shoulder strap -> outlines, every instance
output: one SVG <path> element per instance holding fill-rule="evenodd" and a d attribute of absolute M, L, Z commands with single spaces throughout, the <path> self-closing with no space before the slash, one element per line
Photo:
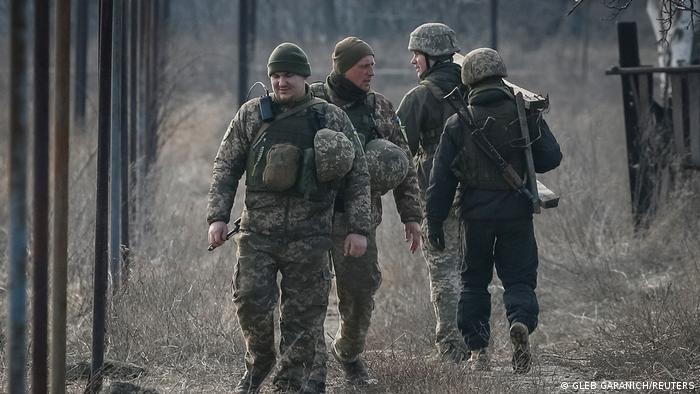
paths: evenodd
<path fill-rule="evenodd" d="M 438 101 L 442 101 L 443 100 L 446 93 L 436 84 L 433 82 L 426 79 L 420 81 L 420 85 L 422 85 L 428 88 L 428 89 L 432 94 Z"/>
<path fill-rule="evenodd" d="M 281 120 L 292 116 L 312 106 L 326 102 L 324 100 L 314 97 L 307 102 L 285 112 L 277 116 L 270 122 L 263 122 L 263 123 L 256 133 L 255 137 L 251 145 L 254 145 L 271 125 Z"/>
<path fill-rule="evenodd" d="M 328 104 L 326 101 L 323 105 L 314 106 L 308 113 L 309 120 L 312 127 L 315 131 L 319 130 L 326 127 L 326 111 Z"/>
<path fill-rule="evenodd" d="M 323 96 L 322 98 L 327 101 L 330 101 L 330 95 L 326 84 L 325 82 L 321 84 L 321 88 Z"/>
<path fill-rule="evenodd" d="M 469 117 L 471 123 L 473 127 L 475 122 L 475 117 L 473 112 L 473 108 L 471 105 L 467 105 L 466 107 L 467 113 Z"/>
<path fill-rule="evenodd" d="M 369 110 L 369 117 L 370 129 L 374 132 L 375 136 L 374 137 L 380 136 L 376 120 L 374 115 L 376 111 L 376 95 L 372 92 L 368 92 L 365 102 Z"/>
<path fill-rule="evenodd" d="M 329 93 L 328 92 L 326 82 L 320 81 L 316 82 L 311 85 L 311 93 L 312 93 L 314 97 L 320 98 L 326 101 L 330 101 Z"/>
<path fill-rule="evenodd" d="M 367 95 L 367 97 L 366 102 L 369 108 L 374 112 L 376 108 L 376 96 L 374 92 L 369 92 Z"/>

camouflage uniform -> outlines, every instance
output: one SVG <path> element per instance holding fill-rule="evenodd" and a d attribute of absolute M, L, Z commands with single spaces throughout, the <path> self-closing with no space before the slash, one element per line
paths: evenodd
<path fill-rule="evenodd" d="M 350 214 L 336 210 L 334 221 L 332 260 L 335 273 L 340 316 L 340 326 L 334 342 L 335 349 L 341 358 L 347 360 L 355 360 L 363 351 L 374 305 L 374 296 L 381 283 L 381 273 L 377 259 L 376 230 L 382 219 L 381 195 L 373 191 L 371 200 L 372 224 L 366 254 L 358 258 L 343 255 L 343 241 Z M 364 106 L 370 121 L 364 122 L 355 115 L 350 116 L 359 135 L 367 142 L 373 138 L 384 138 L 402 148 L 410 158 L 408 146 L 392 104 L 381 94 L 371 91 L 358 101 L 348 102 L 342 98 L 326 83 L 317 82 L 310 86 L 314 95 L 325 99 L 351 114 L 359 106 Z M 393 191 L 394 198 L 402 222 L 420 222 L 422 218 L 415 167 L 409 165 L 407 176 Z M 325 342 L 321 339 L 317 348 L 318 355 L 325 349 Z M 368 130 L 363 126 L 359 123 L 366 123 L 370 125 Z"/>
<path fill-rule="evenodd" d="M 398 108 L 398 114 L 404 127 L 408 142 L 416 164 L 423 208 L 425 208 L 426 196 L 433 159 L 445 122 L 454 112 L 451 106 L 441 98 L 460 85 L 460 66 L 451 61 L 451 54 L 458 51 L 453 39 L 443 40 L 436 36 L 445 31 L 444 24 L 424 24 L 413 32 L 408 49 L 424 52 L 426 56 L 442 56 L 447 58 L 431 67 L 420 75 L 421 82 L 404 96 Z M 457 210 L 457 204 L 453 204 L 451 212 L 444 223 L 445 235 L 445 248 L 442 252 L 432 248 L 424 238 L 422 249 L 430 273 L 431 298 L 436 318 L 436 344 L 439 355 L 460 359 L 467 351 L 456 323 L 458 301 L 461 287 L 460 278 L 461 252 L 460 226 Z M 423 234 L 426 234 L 427 222 L 423 221 L 422 226 Z M 416 36 L 415 32 L 420 32 L 421 36 Z"/>
<path fill-rule="evenodd" d="M 246 344 L 246 372 L 259 377 L 269 374 L 275 363 L 273 311 L 281 289 L 280 322 L 281 339 L 280 346 L 281 359 L 274 382 L 276 387 L 299 390 L 314 358 L 315 342 L 322 332 L 330 283 L 330 276 L 326 252 L 331 246 L 333 203 L 338 188 L 331 189 L 329 197 L 318 202 L 292 194 L 257 190 L 247 187 L 241 223 L 241 232 L 237 235 L 238 255 L 234 276 L 234 302 L 237 308 L 237 314 Z M 257 98 L 244 104 L 233 119 L 221 144 L 215 160 L 209 197 L 207 219 L 209 223 L 220 221 L 229 222 L 238 182 L 246 170 L 252 143 L 262 124 Z M 355 156 L 352 169 L 341 181 L 349 219 L 346 233 L 369 235 L 371 227 L 370 217 L 369 178 L 362 150 L 351 123 L 345 113 L 333 105 L 323 102 L 288 118 L 307 117 L 310 110 L 323 106 L 326 128 L 342 132 L 355 144 Z M 276 115 L 291 109 L 273 103 L 273 110 Z M 307 94 L 297 105 L 312 99 L 307 85 Z M 281 272 L 282 278 L 278 289 L 277 272 Z M 252 175 L 247 172 L 247 182 Z"/>

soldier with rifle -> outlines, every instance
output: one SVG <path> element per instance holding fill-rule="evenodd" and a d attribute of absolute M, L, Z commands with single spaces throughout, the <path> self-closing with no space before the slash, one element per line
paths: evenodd
<path fill-rule="evenodd" d="M 461 74 L 462 82 L 470 88 L 466 103 L 447 121 L 434 160 L 427 197 L 428 242 L 437 250 L 445 247 L 443 223 L 448 216 L 451 203 L 458 188 L 462 196 L 459 207 L 466 251 L 461 275 L 462 287 L 458 309 L 458 324 L 470 353 L 469 363 L 472 370 L 486 370 L 489 366 L 489 352 L 491 301 L 488 287 L 492 279 L 494 266 L 505 290 L 503 297 L 513 346 L 512 366 L 515 373 L 529 372 L 531 361 L 529 336 L 537 327 L 539 307 L 535 291 L 537 280 L 538 255 L 534 232 L 532 214 L 538 206 L 536 191 L 534 176 L 527 176 L 529 162 L 533 167 L 531 173 L 543 173 L 558 167 L 562 158 L 561 149 L 539 111 L 519 112 L 513 88 L 505 83 L 506 68 L 499 54 L 494 49 L 480 48 L 469 52 L 463 59 Z"/>

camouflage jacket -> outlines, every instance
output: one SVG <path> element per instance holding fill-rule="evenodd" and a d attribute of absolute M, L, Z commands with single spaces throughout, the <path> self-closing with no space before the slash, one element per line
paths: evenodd
<path fill-rule="evenodd" d="M 376 124 L 376 129 L 379 138 L 387 139 L 404 150 L 410 159 L 411 156 L 407 141 L 399 120 L 390 101 L 379 93 L 373 91 L 369 93 L 375 96 L 375 101 L 373 118 Z M 407 175 L 400 185 L 393 189 L 393 194 L 398 212 L 403 223 L 412 222 L 421 222 L 422 214 L 418 184 L 415 167 L 410 163 Z M 335 93 L 327 83 L 318 82 L 311 85 L 311 92 L 317 97 L 322 98 L 342 108 L 354 104 L 344 100 Z M 381 196 L 377 194 L 372 194 L 372 225 L 377 226 L 381 223 L 382 211 Z"/>
<path fill-rule="evenodd" d="M 435 84 L 446 95 L 461 83 L 459 65 L 450 62 L 436 65 L 421 76 L 421 84 L 406 93 L 401 102 L 397 112 L 405 129 L 406 135 L 411 151 L 415 158 L 422 201 L 425 202 L 425 194 L 428 187 L 433 158 L 446 120 L 455 112 L 444 100 L 438 100 L 427 83 Z"/>
<path fill-rule="evenodd" d="M 291 195 L 281 193 L 246 190 L 244 207 L 241 224 L 241 230 L 265 235 L 289 238 L 320 237 L 330 237 L 332 228 L 333 202 L 315 202 Z M 207 219 L 209 223 L 220 221 L 229 222 L 239 180 L 245 171 L 251 144 L 262 124 L 259 109 L 259 98 L 254 98 L 243 105 L 232 120 L 218 150 L 214 164 L 208 198 Z M 342 180 L 341 185 L 344 195 L 348 217 L 348 233 L 368 235 L 370 231 L 370 189 L 369 176 L 363 151 L 349 119 L 345 113 L 333 104 L 323 104 L 328 106 L 325 111 L 325 127 L 345 133 L 351 141 L 356 141 L 356 151 L 352 169 Z M 275 104 L 272 108 L 276 115 L 289 109 Z M 309 92 L 297 105 L 299 105 L 312 97 Z"/>

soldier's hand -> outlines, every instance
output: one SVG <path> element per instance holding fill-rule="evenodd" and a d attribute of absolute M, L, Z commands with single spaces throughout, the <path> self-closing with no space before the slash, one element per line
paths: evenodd
<path fill-rule="evenodd" d="M 226 236 L 228 232 L 228 228 L 226 223 L 222 221 L 218 221 L 210 224 L 208 232 L 208 240 L 211 245 L 217 247 L 223 244 L 226 240 Z"/>
<path fill-rule="evenodd" d="M 351 233 L 346 236 L 344 244 L 344 255 L 354 257 L 360 257 L 364 255 L 366 251 L 367 247 L 367 238 L 359 234 Z"/>
<path fill-rule="evenodd" d="M 405 225 L 405 237 L 406 242 L 410 242 L 409 249 L 413 254 L 420 245 L 421 239 L 421 232 L 420 225 L 416 222 L 406 222 Z"/>
<path fill-rule="evenodd" d="M 445 244 L 444 233 L 443 229 L 442 222 L 432 220 L 428 220 L 428 241 L 431 247 L 439 251 L 445 250 Z"/>

